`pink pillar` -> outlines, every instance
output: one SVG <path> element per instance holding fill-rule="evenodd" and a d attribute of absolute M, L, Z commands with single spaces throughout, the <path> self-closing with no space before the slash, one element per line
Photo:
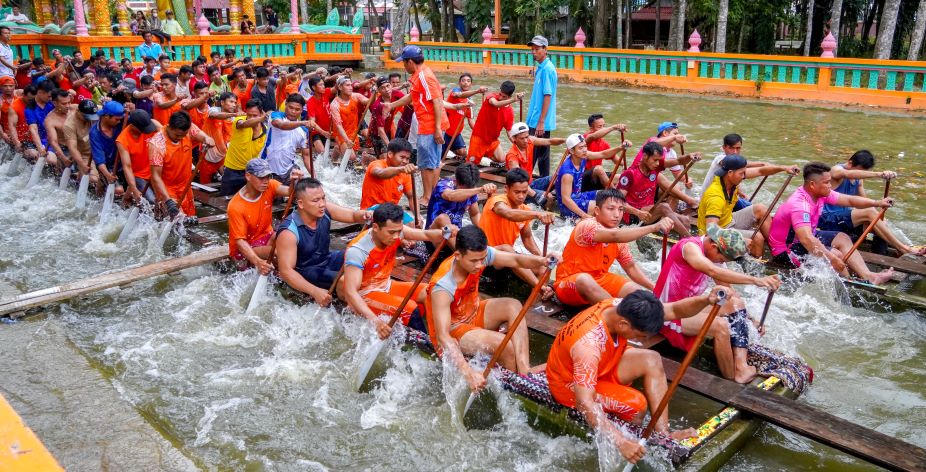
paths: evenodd
<path fill-rule="evenodd" d="M 820 58 L 834 58 L 837 46 L 837 42 L 835 38 L 832 33 L 828 33 L 821 43 L 821 47 L 823 51 Z"/>
<path fill-rule="evenodd" d="M 393 34 L 390 29 L 387 28 L 383 34 L 383 44 L 386 45 L 390 45 L 392 44 Z"/>
<path fill-rule="evenodd" d="M 197 20 L 197 28 L 199 25 L 199 19 L 202 13 L 202 0 L 194 0 L 193 4 L 194 8 L 194 16 Z"/>
<path fill-rule="evenodd" d="M 208 19 L 203 15 L 205 14 L 200 14 L 196 24 L 200 35 L 206 36 L 210 35 L 210 25 Z"/>
<path fill-rule="evenodd" d="M 301 32 L 299 27 L 298 12 L 297 0 L 291 0 L 291 14 L 290 18 L 291 32 L 293 34 L 300 34 Z"/>
<path fill-rule="evenodd" d="M 585 41 L 587 37 L 580 26 L 574 36 L 574 39 L 576 43 L 575 46 L 577 48 L 585 48 Z"/>
<path fill-rule="evenodd" d="M 417 28 L 417 26 L 413 25 L 412 29 L 410 31 L 410 42 L 419 42 L 420 38 L 420 32 Z"/>
<path fill-rule="evenodd" d="M 88 29 L 86 23 L 83 2 L 83 0 L 74 0 L 74 8 L 75 28 L 77 36 L 89 36 Z"/>
<path fill-rule="evenodd" d="M 691 35 L 688 40 L 690 47 L 688 52 L 697 53 L 701 52 L 699 47 L 702 42 L 701 36 L 695 29 Z"/>
<path fill-rule="evenodd" d="M 488 26 L 482 31 L 483 44 L 491 44 L 492 32 Z"/>

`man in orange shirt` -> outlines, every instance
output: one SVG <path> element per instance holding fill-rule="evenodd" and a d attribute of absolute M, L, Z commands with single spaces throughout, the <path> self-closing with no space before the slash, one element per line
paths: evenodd
<path fill-rule="evenodd" d="M 628 438 L 600 413 L 608 412 L 627 422 L 642 423 L 648 406 L 651 412 L 662 400 L 668 388 L 661 358 L 657 352 L 648 349 L 628 348 L 628 341 L 640 342 L 661 329 L 664 321 L 691 317 L 718 300 L 718 287 L 709 294 L 685 299 L 663 305 L 650 291 L 638 290 L 627 294 L 623 299 L 607 297 L 590 299 L 592 306 L 573 317 L 558 333 L 551 348 L 545 368 L 551 393 L 556 401 L 565 406 L 580 411 L 591 428 L 612 441 L 625 459 L 634 464 L 644 457 L 645 448 L 634 439 Z M 655 430 L 669 435 L 677 440 L 693 437 L 696 432 L 692 429 L 670 432 L 668 428 L 668 409 L 656 421 Z M 630 386 L 636 379 L 641 379 L 646 395 Z"/>
<path fill-rule="evenodd" d="M 606 189 L 597 192 L 592 218 L 583 219 L 577 224 L 569 238 L 563 253 L 564 263 L 557 268 L 554 288 L 557 296 L 562 303 L 573 306 L 588 305 L 591 301 L 612 297 L 623 297 L 641 288 L 652 290 L 654 285 L 636 265 L 626 244 L 652 233 L 671 231 L 673 224 L 672 219 L 664 218 L 651 225 L 636 227 L 618 227 L 622 220 L 625 201 L 622 193 L 614 189 Z M 608 271 L 616 259 L 632 282 L 625 277 Z"/>
<path fill-rule="evenodd" d="M 511 252 L 517 252 L 514 247 L 519 235 L 525 248 L 530 254 L 543 255 L 531 231 L 530 223 L 535 217 L 545 224 L 552 224 L 555 216 L 549 212 L 531 210 L 525 203 L 529 190 L 529 176 L 523 169 L 518 168 L 507 171 L 505 191 L 486 200 L 479 223 L 486 235 L 489 245 L 499 250 Z M 514 269 L 515 274 L 531 286 L 538 284 L 539 270 Z M 554 293 L 546 286 L 542 294 L 545 300 Z"/>
<path fill-rule="evenodd" d="M 350 78 L 345 76 L 337 79 L 336 86 L 337 94 L 329 106 L 330 116 L 333 121 L 334 135 L 339 148 L 339 152 L 343 158 L 348 150 L 353 150 L 355 154 L 360 148 L 360 142 L 358 135 L 360 130 L 361 112 L 371 100 L 359 93 L 355 93 Z"/>
<path fill-rule="evenodd" d="M 245 175 L 246 185 L 234 195 L 227 207 L 229 234 L 229 249 L 231 258 L 240 262 L 246 261 L 264 275 L 269 274 L 273 267 L 269 260 L 270 244 L 274 233 L 272 225 L 272 207 L 275 198 L 283 198 L 289 194 L 289 187 L 271 178 L 272 173 L 268 161 L 255 157 L 247 163 Z M 302 177 L 302 173 L 295 169 L 290 177 L 294 179 Z"/>
<path fill-rule="evenodd" d="M 504 155 L 499 146 L 499 135 L 502 130 L 508 131 L 512 130 L 513 114 L 511 104 L 523 98 L 524 92 L 514 93 L 515 89 L 514 83 L 510 81 L 504 81 L 500 87 L 500 91 L 488 94 L 485 98 L 481 107 L 474 126 L 467 155 L 467 161 L 478 165 L 483 157 L 488 157 L 494 161 L 500 163 L 504 162 Z"/>
<path fill-rule="evenodd" d="M 490 265 L 497 269 L 508 268 L 521 268 L 530 270 L 543 267 L 548 261 L 548 257 L 519 254 L 497 250 L 489 246 L 484 232 L 478 226 L 466 226 L 457 232 L 455 244 L 455 252 L 441 264 L 431 277 L 425 296 L 428 330 L 433 346 L 439 355 L 448 355 L 452 364 L 462 373 L 471 389 L 476 392 L 485 387 L 486 381 L 482 374 L 471 367 L 465 357 L 493 353 L 498 347 L 505 335 L 498 331 L 503 324 L 511 325 L 521 309 L 521 302 L 511 298 L 494 298 L 480 301 L 479 290 L 479 278 L 485 268 Z M 500 357 L 499 364 L 508 369 L 524 375 L 531 371 L 528 346 L 528 333 L 526 323 L 521 323 Z M 561 258 L 556 254 L 550 254 L 553 261 Z"/>
<path fill-rule="evenodd" d="M 441 154 L 445 131 L 449 128 L 447 115 L 445 111 L 441 85 L 431 69 L 425 65 L 422 51 L 418 46 L 407 45 L 395 62 L 402 62 L 405 69 L 410 76 L 409 81 L 411 85 L 410 93 L 388 105 L 387 110 L 398 109 L 412 103 L 418 123 L 418 135 L 410 138 L 417 140 L 417 163 L 422 173 L 423 194 L 421 198 L 421 203 L 427 204 L 439 177 Z"/>
<path fill-rule="evenodd" d="M 232 132 L 232 118 L 245 115 L 243 111 L 238 111 L 238 99 L 232 92 L 224 92 L 218 98 L 216 107 L 210 108 L 203 128 L 204 132 L 214 140 L 216 147 L 208 148 L 203 155 L 205 161 L 200 164 L 199 173 L 199 182 L 204 185 L 212 182 L 214 176 L 221 173 Z"/>
<path fill-rule="evenodd" d="M 205 126 L 206 120 L 209 114 L 209 100 L 215 95 L 208 88 L 208 84 L 204 82 L 196 82 L 193 88 L 191 97 L 182 99 L 180 103 L 181 108 L 190 115 L 192 123 L 198 127 L 202 128 Z"/>
<path fill-rule="evenodd" d="M 163 203 L 172 219 L 182 210 L 187 217 L 196 217 L 195 209 L 191 192 L 188 192 L 192 179 L 192 150 L 194 140 L 212 147 L 215 142 L 192 123 L 188 114 L 182 110 L 171 115 L 165 127 L 148 140 L 148 150 L 151 169 L 152 186 L 159 201 Z M 176 200 L 185 194 L 184 200 L 178 204 Z"/>
<path fill-rule="evenodd" d="M 237 97 L 239 102 L 239 106 L 242 110 L 246 109 L 246 104 L 251 98 L 253 88 L 254 80 L 246 77 L 245 71 L 241 68 L 236 68 L 230 75 L 231 79 L 230 82 L 231 90 Z"/>
<path fill-rule="evenodd" d="M 412 150 L 411 144 L 403 138 L 394 138 L 387 147 L 386 159 L 373 161 L 368 165 L 363 181 L 360 208 L 367 209 L 377 204 L 388 203 L 398 204 L 402 195 L 406 196 L 411 210 L 418 213 L 418 205 L 413 199 L 411 174 L 417 170 L 416 166 L 409 163 Z"/>
<path fill-rule="evenodd" d="M 380 317 L 393 315 L 412 287 L 411 283 L 392 280 L 391 276 L 396 260 L 396 250 L 404 240 L 427 241 L 437 245 L 442 237 L 442 229 L 422 230 L 403 225 L 404 213 L 400 207 L 391 203 L 383 203 L 373 211 L 371 228 L 364 231 L 351 242 L 345 254 L 343 283 L 338 287 L 338 296 L 347 303 L 354 312 L 372 322 L 379 337 L 386 340 L 391 333 L 391 327 Z M 404 308 L 400 319 L 404 324 L 424 332 L 424 324 L 415 301 L 425 286 L 421 284 Z"/>
<path fill-rule="evenodd" d="M 173 113 L 182 109 L 180 102 L 181 98 L 176 94 L 177 78 L 174 74 L 162 74 L 160 80 L 160 91 L 156 93 L 152 96 L 153 106 L 153 118 L 160 123 L 167 123 Z"/>
<path fill-rule="evenodd" d="M 532 172 L 534 161 L 534 145 L 547 146 L 560 145 L 566 142 L 564 138 L 538 138 L 529 132 L 529 126 L 525 123 L 519 122 L 512 125 L 510 133 L 513 145 L 505 156 L 506 169 L 510 170 L 518 168 L 525 170 L 529 180 L 528 201 L 539 204 L 544 198 L 543 194 L 548 186 L 551 177 L 541 177 L 534 182 Z"/>
<path fill-rule="evenodd" d="M 143 110 L 134 110 L 129 116 L 126 126 L 116 140 L 116 148 L 121 162 L 124 175 L 127 185 L 125 194 L 126 198 L 138 202 L 144 190 L 144 198 L 153 203 L 155 199 L 155 195 L 149 184 L 151 177 L 151 172 L 147 142 L 158 131 L 162 128 L 161 124 L 152 120 L 147 112 Z"/>

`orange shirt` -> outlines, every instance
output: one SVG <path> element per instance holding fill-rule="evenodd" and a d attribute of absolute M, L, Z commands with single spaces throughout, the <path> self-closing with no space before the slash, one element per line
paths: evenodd
<path fill-rule="evenodd" d="M 581 220 L 577 225 L 570 236 L 562 255 L 563 262 L 556 269 L 556 283 L 574 274 L 585 272 L 596 278 L 608 271 L 616 259 L 623 266 L 627 266 L 633 262 L 631 253 L 626 243 L 598 243 L 594 241 L 594 233 L 603 226 L 596 220 L 591 218 Z"/>
<path fill-rule="evenodd" d="M 185 194 L 182 202 L 178 203 L 186 216 L 196 216 L 192 193 L 188 190 L 191 184 L 192 168 L 192 150 L 193 146 L 192 137 L 201 133 L 200 129 L 192 124 L 187 136 L 178 142 L 173 142 L 166 136 L 165 129 L 153 135 L 147 142 L 149 155 L 150 165 L 162 167 L 161 176 L 171 198 L 178 199 Z"/>
<path fill-rule="evenodd" d="M 525 170 L 529 177 L 529 182 L 532 181 L 534 145 L 533 141 L 529 140 L 525 151 L 523 153 L 515 144 L 510 148 L 505 157 L 506 169 L 510 170 L 514 168 L 520 168 Z"/>
<path fill-rule="evenodd" d="M 619 384 L 618 369 L 621 358 L 627 347 L 627 340 L 619 337 L 615 343 L 604 323 L 602 312 L 615 304 L 619 299 L 606 299 L 582 311 L 571 319 L 558 333 L 551 348 L 546 365 L 546 373 L 550 390 L 555 399 L 564 406 L 573 408 L 577 405 L 571 386 L 578 385 L 593 389 L 600 379 Z"/>
<path fill-rule="evenodd" d="M 384 248 L 377 247 L 369 230 L 364 230 L 349 244 L 345 256 L 345 264 L 362 269 L 362 278 L 358 293 L 362 295 L 377 291 L 388 292 L 391 284 L 391 276 L 396 260 L 396 252 L 402 240 L 398 239 L 391 245 Z"/>
<path fill-rule="evenodd" d="M 455 257 L 451 256 L 444 260 L 432 276 L 427 287 L 426 298 L 426 313 L 432 345 L 440 356 L 441 351 L 433 318 L 432 295 L 438 291 L 444 291 L 452 295 L 452 301 L 450 305 L 451 324 L 450 331 L 463 324 L 472 324 L 479 310 L 480 301 L 479 292 L 479 279 L 484 269 L 493 263 L 495 256 L 495 248 L 487 247 L 487 252 L 482 269 L 468 275 L 461 285 L 455 281 L 453 270 Z"/>
<path fill-rule="evenodd" d="M 32 141 L 32 139 L 25 116 L 26 102 L 23 96 L 14 100 L 10 106 L 10 109 L 14 111 L 17 115 L 18 119 L 16 127 L 17 138 L 23 143 Z M 8 122 L 2 124 L 8 127 Z"/>
<path fill-rule="evenodd" d="M 254 81 L 253 79 L 246 79 L 247 86 L 243 90 L 236 85 L 231 87 L 232 94 L 235 94 L 238 99 L 240 110 L 244 111 L 247 103 L 251 98 Z"/>
<path fill-rule="evenodd" d="M 140 134 L 138 138 L 133 137 L 128 128 L 124 129 L 116 139 L 116 143 L 121 145 L 126 149 L 130 156 L 132 171 L 135 177 L 147 180 L 151 177 L 149 156 L 147 142 L 156 133 Z"/>
<path fill-rule="evenodd" d="M 213 139 L 216 145 L 215 149 L 220 156 L 224 157 L 226 153 L 228 143 L 231 138 L 232 128 L 232 119 L 218 119 L 208 117 L 208 111 L 203 128 L 204 132 Z"/>
<path fill-rule="evenodd" d="M 360 124 L 359 114 L 362 108 L 359 99 L 363 96 L 354 92 L 346 104 L 340 97 L 336 97 L 330 104 L 330 112 L 331 118 L 335 124 L 341 124 L 346 134 L 354 144 L 353 151 L 359 151 L 360 145 L 358 137 Z M 335 128 L 334 134 L 339 145 L 344 142 L 340 134 Z"/>
<path fill-rule="evenodd" d="M 245 199 L 240 191 L 236 193 L 227 206 L 229 233 L 229 248 L 231 257 L 238 257 L 239 252 L 236 245 L 236 240 L 243 239 L 250 243 L 272 232 L 272 208 L 277 189 L 282 185 L 279 181 L 271 179 L 268 188 L 256 199 L 252 201 Z"/>
<path fill-rule="evenodd" d="M 374 176 L 373 172 L 378 169 L 384 169 L 390 167 L 385 159 L 372 161 L 367 168 L 362 185 L 362 191 L 360 208 L 365 209 L 369 208 L 374 205 L 388 202 L 398 204 L 402 196 L 405 195 L 406 190 L 410 189 L 412 184 L 411 176 L 405 173 L 401 173 L 387 179 L 381 179 Z"/>
<path fill-rule="evenodd" d="M 502 193 L 489 198 L 485 203 L 479 224 L 487 236 L 489 246 L 508 245 L 514 245 L 519 236 L 522 229 L 525 225 L 531 221 L 515 222 L 507 219 L 494 212 L 495 208 L 498 203 L 503 203 L 516 210 L 531 210 L 528 206 L 524 204 L 517 206 L 512 205 L 506 193 Z"/>
<path fill-rule="evenodd" d="M 153 110 L 153 119 L 165 126 L 168 124 L 170 116 L 175 112 L 182 110 L 182 106 L 179 100 L 170 107 L 168 108 L 160 108 L 156 103 L 169 101 L 163 92 L 157 92 L 152 97 L 152 102 L 154 103 Z"/>
<path fill-rule="evenodd" d="M 441 89 L 439 81 L 429 67 L 423 65 L 418 72 L 409 77 L 411 100 L 418 122 L 418 135 L 424 135 L 433 134 L 435 131 L 435 117 L 434 106 L 432 101 L 435 97 L 442 99 L 443 95 Z M 441 130 L 446 132 L 449 127 L 449 121 L 445 111 L 441 121 Z"/>
<path fill-rule="evenodd" d="M 193 108 L 185 111 L 190 115 L 192 123 L 201 128 L 205 126 L 206 119 L 208 118 L 209 109 L 208 105 L 205 105 L 205 108 L 201 107 Z M 185 99 L 180 102 L 181 108 L 190 102 L 193 99 Z"/>

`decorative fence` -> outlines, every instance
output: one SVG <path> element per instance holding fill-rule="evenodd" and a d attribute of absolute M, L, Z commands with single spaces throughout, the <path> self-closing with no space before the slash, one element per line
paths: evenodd
<path fill-rule="evenodd" d="M 613 82 L 686 91 L 728 94 L 757 97 L 819 101 L 858 105 L 869 105 L 926 111 L 926 62 L 868 60 L 864 59 L 704 53 L 694 52 L 627 50 L 574 47 L 550 47 L 549 56 L 560 76 L 577 81 Z M 426 59 L 434 70 L 465 71 L 504 75 L 527 75 L 536 64 L 528 47 L 512 45 L 415 42 L 423 51 Z M 402 67 L 386 59 L 387 67 Z M 389 45 L 385 45 L 385 56 L 389 55 Z"/>
<path fill-rule="evenodd" d="M 264 58 L 287 64 L 302 63 L 309 61 L 362 61 L 360 49 L 361 35 L 335 34 L 272 34 L 268 35 L 242 35 L 176 36 L 171 39 L 174 53 L 173 61 L 190 62 L 200 55 L 208 57 L 212 51 L 223 53 L 227 49 L 234 50 L 236 57 L 251 57 L 259 64 Z M 87 58 L 101 50 L 109 58 L 119 60 L 127 58 L 138 64 L 142 61 L 136 54 L 136 47 L 142 43 L 139 36 L 85 37 L 39 34 L 22 34 L 13 36 L 11 43 L 15 59 L 41 56 L 49 59 L 51 50 L 57 49 L 67 56 L 78 50 Z"/>

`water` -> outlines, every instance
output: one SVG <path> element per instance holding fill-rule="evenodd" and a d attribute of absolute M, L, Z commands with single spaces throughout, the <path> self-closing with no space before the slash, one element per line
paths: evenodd
<path fill-rule="evenodd" d="M 11 374 L 59 362 L 63 354 L 39 341 L 56 332 L 84 356 L 117 395 L 200 468 L 207 470 L 597 470 L 599 454 L 593 443 L 570 437 L 554 438 L 532 430 L 510 397 L 501 395 L 505 423 L 489 431 L 465 431 L 447 400 L 463 390 L 458 377 L 417 353 L 390 349 L 388 357 L 394 366 L 371 393 L 354 392 L 354 371 L 374 335 L 365 322 L 310 304 L 301 307 L 269 290 L 267 303 L 245 316 L 245 303 L 256 278 L 254 271 L 228 275 L 197 267 L 166 277 L 109 290 L 48 309 L 45 315 L 0 328 L 0 345 L 30 345 L 29 356 L 5 366 Z M 559 94 L 561 135 L 584 130 L 585 117 L 594 111 L 629 125 L 628 139 L 639 145 L 665 120 L 678 121 L 691 140 L 685 150 L 714 153 L 727 131 L 744 135 L 746 156 L 779 163 L 802 163 L 816 158 L 835 164 L 863 146 L 873 150 L 881 165 L 897 168 L 902 176 L 891 188 L 901 203 L 889 212 L 895 224 L 917 242 L 924 221 L 923 178 L 926 145 L 915 140 L 924 121 L 908 117 L 612 90 L 607 88 L 563 85 Z M 926 373 L 921 364 L 926 355 L 926 314 L 849 307 L 836 301 L 840 293 L 825 267 L 808 267 L 801 288 L 775 296 L 764 343 L 803 357 L 816 371 L 816 381 L 801 401 L 920 446 L 926 446 Z M 107 222 L 98 225 L 100 200 L 91 200 L 87 210 L 74 209 L 75 191 L 58 191 L 55 179 L 42 180 L 23 197 L 31 168 L 25 166 L 16 177 L 0 179 L 0 277 L 23 292 L 166 257 L 155 243 L 160 226 L 142 215 L 134 232 L 122 246 L 115 243 L 129 212 L 116 208 Z M 865 464 L 776 427 L 764 427 L 724 470 L 869 469 Z M 80 434 L 61 429 L 58 416 L 33 412 L 25 406 L 65 393 L 77 403 L 97 401 L 94 393 L 73 390 L 63 377 L 49 376 L 39 381 L 28 375 L 3 375 L 0 384 L 4 392 L 26 391 L 37 385 L 52 393 L 10 399 L 49 447 L 70 468 L 78 468 L 68 450 L 84 444 Z M 359 205 L 359 176 L 346 176 L 320 162 L 315 165 L 333 201 L 349 206 Z M 676 424 L 698 422 L 717 405 L 682 391 L 672 411 Z M 560 221 L 551 228 L 550 250 L 561 250 L 571 229 Z M 760 312 L 765 296 L 760 290 L 744 288 L 752 312 Z M 769 202 L 784 177 L 771 177 L 758 198 Z M 131 444 L 112 442 L 107 454 L 120 457 L 136 453 Z M 170 241 L 166 250 L 171 255 L 190 251 L 189 243 Z M 655 278 L 658 262 L 641 261 L 645 273 Z M 221 229 L 195 228 L 216 239 Z M 498 79 L 477 78 L 476 83 L 493 86 Z M 698 165 L 694 174 L 697 183 L 707 167 Z M 871 183 L 871 193 L 880 195 L 880 183 Z M 0 175 L 5 175 L 9 162 L 0 166 Z"/>

